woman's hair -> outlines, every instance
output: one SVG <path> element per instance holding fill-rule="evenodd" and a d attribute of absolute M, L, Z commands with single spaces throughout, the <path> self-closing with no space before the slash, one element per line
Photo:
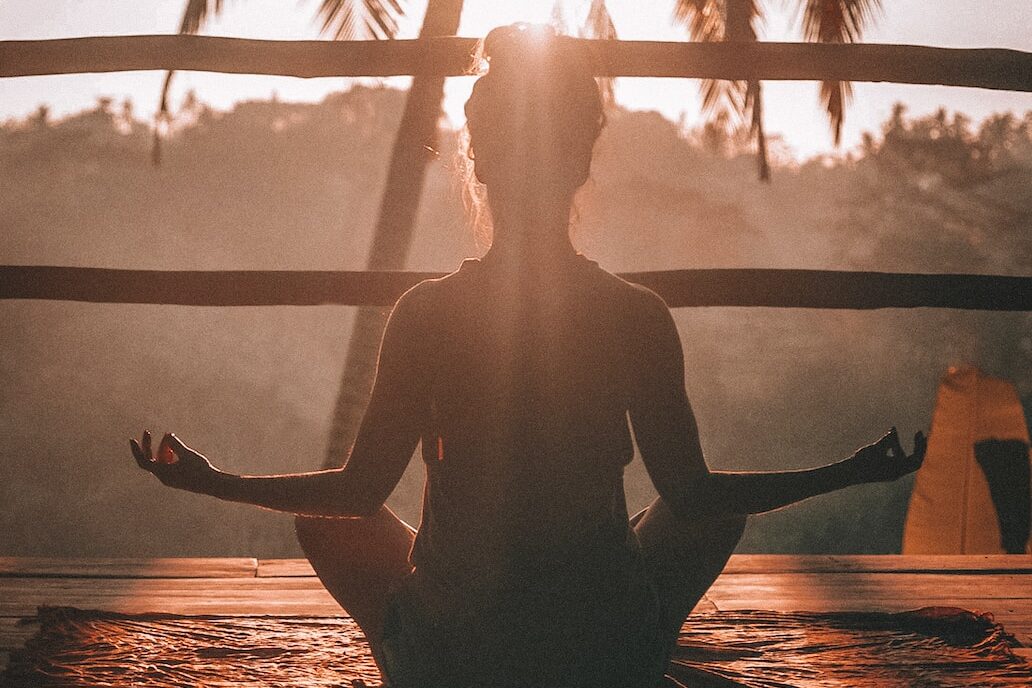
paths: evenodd
<path fill-rule="evenodd" d="M 562 185 L 572 191 L 587 180 L 593 146 L 604 123 L 603 103 L 597 82 L 584 55 L 568 37 L 561 36 L 548 26 L 516 24 L 492 30 L 482 42 L 482 53 L 489 66 L 488 72 L 477 80 L 465 107 L 467 126 L 461 142 L 466 147 L 464 200 L 478 240 L 489 239 L 490 233 L 484 183 L 491 184 L 489 169 L 501 163 L 511 164 L 522 163 L 545 183 Z"/>

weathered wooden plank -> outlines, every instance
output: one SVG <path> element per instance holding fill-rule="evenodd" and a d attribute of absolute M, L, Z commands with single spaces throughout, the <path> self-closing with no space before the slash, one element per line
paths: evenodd
<path fill-rule="evenodd" d="M 280 577 L 193 579 L 188 578 L 156 579 L 24 578 L 14 577 L 0 579 L 0 617 L 30 614 L 40 604 L 83 606 L 93 602 L 106 609 L 122 610 L 125 603 L 146 611 L 148 604 L 160 602 L 163 610 L 178 604 L 211 609 L 223 604 L 237 607 L 249 605 L 268 607 L 314 603 L 325 610 L 324 602 L 337 610 L 317 579 L 309 577 Z M 975 575 L 905 574 L 732 574 L 719 577 L 706 595 L 718 608 L 723 603 L 749 601 L 771 605 L 783 600 L 801 601 L 847 609 L 854 603 L 863 602 L 878 605 L 895 601 L 908 606 L 933 600 L 940 605 L 959 599 L 978 599 L 991 606 L 1025 602 L 1031 606 L 1029 576 L 1020 574 Z"/>
<path fill-rule="evenodd" d="M 374 76 L 429 74 L 457 76 L 472 73 L 476 39 L 453 37 L 382 41 L 278 41 L 182 35 L 148 35 L 0 42 L 0 77 L 140 70 L 189 70 L 305 77 Z M 584 52 L 597 76 L 634 76 L 782 80 L 833 80 L 947 85 L 1023 91 L 1032 90 L 1032 56 L 1021 51 L 1002 49 L 961 49 L 906 45 L 781 43 L 765 42 L 727 43 L 577 40 L 568 41 Z"/>
<path fill-rule="evenodd" d="M 1032 599 L 987 599 L 979 597 L 924 597 L 912 596 L 867 598 L 859 596 L 847 599 L 815 595 L 813 596 L 784 594 L 776 597 L 711 595 L 707 596 L 719 611 L 751 609 L 759 610 L 832 612 L 837 611 L 902 611 L 927 607 L 956 607 L 974 611 L 991 613 L 996 620 L 1008 626 L 1013 623 L 1026 628 L 1032 625 Z"/>
<path fill-rule="evenodd" d="M 259 579 L 106 579 L 12 578 L 0 579 L 0 617 L 32 617 L 39 606 L 69 606 L 132 613 L 152 611 L 185 614 L 342 616 L 346 615 L 316 578 L 279 577 Z M 696 609 L 715 611 L 717 606 L 705 598 Z"/>
<path fill-rule="evenodd" d="M 988 600 L 1023 599 L 1032 600 L 1032 577 L 1026 574 L 996 574 L 992 575 L 928 573 L 866 573 L 797 573 L 729 574 L 720 576 L 707 593 L 719 606 L 721 600 L 746 598 L 775 600 L 782 596 L 830 600 L 839 603 L 846 603 L 859 598 L 871 600 L 898 599 L 929 599 L 976 598 Z"/>
<path fill-rule="evenodd" d="M 1027 558 L 1007 555 L 948 557 L 736 555 L 696 609 L 702 611 L 745 609 L 769 609 L 786 611 L 903 610 L 927 606 L 953 606 L 989 612 L 1024 643 L 1032 646 L 1032 578 L 1025 567 Z M 131 612 L 155 611 L 186 614 L 343 616 L 342 611 L 314 577 L 306 560 L 127 560 L 5 561 L 8 571 L 42 570 L 41 576 L 11 575 L 0 577 L 0 651 L 15 644 L 25 634 L 14 626 L 15 617 L 33 615 L 38 605 L 63 605 Z M 198 578 L 189 576 L 203 570 L 221 571 L 220 577 Z M 120 567 L 136 577 L 110 577 Z M 145 577 L 162 571 L 177 573 L 177 577 Z M 61 571 L 72 572 L 66 577 L 52 575 Z"/>
<path fill-rule="evenodd" d="M 39 606 L 71 606 L 133 613 L 150 611 L 185 614 L 275 615 L 342 615 L 341 609 L 316 578 L 161 578 L 157 579 L 63 578 L 11 578 L 0 578 L 0 616 L 32 616 Z"/>
<path fill-rule="evenodd" d="M 256 558 L 63 558 L 38 557 L 0 557 L 0 577 L 71 577 L 94 578 L 194 578 L 253 577 L 257 570 L 258 563 Z"/>
<path fill-rule="evenodd" d="M 333 271 L 162 271 L 54 266 L 0 265 L 0 299 L 35 299 L 106 303 L 134 303 L 205 306 L 338 305 L 392 305 L 405 290 L 425 279 L 440 276 L 444 273 Z M 836 309 L 867 309 L 927 307 L 1003 311 L 1032 311 L 1032 277 L 995 275 L 886 273 L 818 270 L 745 268 L 741 269 L 698 269 L 624 273 L 620 276 L 656 291 L 672 307 L 780 307 Z"/>
<path fill-rule="evenodd" d="M 828 555 L 734 554 L 724 569 L 724 574 L 745 573 L 767 573 L 790 572 L 811 573 L 832 572 L 969 573 L 991 574 L 996 573 L 1032 573 L 1032 556 L 1015 554 L 955 555 Z"/>
<path fill-rule="evenodd" d="M 188 577 L 193 578 L 242 577 L 314 576 L 314 572 L 306 559 L 204 558 L 80 558 L 0 557 L 0 576 L 118 577 L 133 578 Z M 982 574 L 1005 573 L 1032 573 L 1032 556 L 998 554 L 990 555 L 798 555 L 734 554 L 724 570 L 725 574 L 752 573 L 890 572 L 911 573 L 959 573 Z"/>
<path fill-rule="evenodd" d="M 259 559 L 257 569 L 257 577 L 296 577 L 313 576 L 316 574 L 307 559 Z"/>
<path fill-rule="evenodd" d="M 985 574 L 1004 573 L 1032 573 L 1032 557 L 1025 555 L 996 554 L 992 555 L 953 555 L 931 556 L 893 555 L 796 555 L 774 554 L 734 554 L 724 569 L 724 574 L 753 573 L 841 573 L 846 572 L 957 573 Z M 316 575 L 306 559 L 264 559 L 258 561 L 257 575 L 263 577 Z"/>
<path fill-rule="evenodd" d="M 691 613 L 702 613 L 719 611 L 715 604 L 704 594 L 697 604 L 693 609 Z"/>

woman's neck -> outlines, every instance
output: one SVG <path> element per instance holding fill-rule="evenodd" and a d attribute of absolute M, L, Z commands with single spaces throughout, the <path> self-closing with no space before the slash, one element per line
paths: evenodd
<path fill-rule="evenodd" d="M 510 266 L 516 269 L 538 269 L 549 270 L 553 265 L 566 262 L 577 254 L 569 238 L 569 219 L 573 195 L 533 200 L 494 195 L 488 192 L 494 229 L 492 245 L 484 259 Z"/>

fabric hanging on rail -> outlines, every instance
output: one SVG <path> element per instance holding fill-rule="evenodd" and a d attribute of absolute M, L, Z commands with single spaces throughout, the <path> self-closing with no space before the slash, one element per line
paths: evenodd
<path fill-rule="evenodd" d="M 974 367 L 950 367 L 939 387 L 925 462 L 917 474 L 905 524 L 902 550 L 904 554 L 934 554 L 1021 553 L 1029 550 L 1030 480 L 1029 432 L 1022 406 L 1012 384 L 1005 380 L 988 376 Z"/>

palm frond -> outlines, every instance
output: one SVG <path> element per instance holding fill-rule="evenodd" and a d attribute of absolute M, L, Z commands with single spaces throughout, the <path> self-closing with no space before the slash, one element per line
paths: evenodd
<path fill-rule="evenodd" d="M 331 34 L 336 40 L 377 39 L 392 39 L 398 34 L 400 18 L 405 15 L 404 0 L 322 0 L 316 15 L 321 22 L 321 31 L 325 34 Z"/>
<path fill-rule="evenodd" d="M 740 41 L 757 41 L 756 25 L 763 19 L 758 0 L 676 0 L 674 8 L 674 21 L 687 27 L 691 40 L 699 42 Z M 722 122 L 729 127 L 738 128 L 748 121 L 750 134 L 756 137 L 759 174 L 761 180 L 768 181 L 770 172 L 766 147 L 766 138 L 762 120 L 762 92 L 758 81 L 732 81 L 707 79 L 701 82 L 702 109 L 712 123 Z"/>
<path fill-rule="evenodd" d="M 584 37 L 605 40 L 614 40 L 618 38 L 615 26 L 607 7 L 605 0 L 592 0 L 589 9 L 583 29 L 583 33 Z"/>
<path fill-rule="evenodd" d="M 803 0 L 802 13 L 802 26 L 804 39 L 811 42 L 826 43 L 851 43 L 859 41 L 863 32 L 872 22 L 881 8 L 881 0 Z M 851 85 L 847 82 L 823 81 L 820 87 L 820 100 L 828 115 L 832 129 L 835 146 L 839 145 L 845 110 L 852 93 Z"/>
<path fill-rule="evenodd" d="M 675 23 L 684 24 L 688 29 L 691 40 L 698 42 L 723 41 L 725 28 L 723 5 L 722 0 L 677 0 L 673 9 Z"/>
<path fill-rule="evenodd" d="M 614 40 L 618 38 L 615 26 L 604 0 L 591 0 L 590 7 L 580 33 L 582 37 L 605 40 Z M 609 106 L 614 102 L 614 78 L 599 78 L 598 82 L 604 105 Z"/>
<path fill-rule="evenodd" d="M 566 20 L 566 9 L 564 0 L 555 0 L 552 6 L 550 19 L 549 23 L 557 32 L 564 35 L 569 33 L 569 29 Z"/>
<path fill-rule="evenodd" d="M 180 34 L 197 34 L 209 18 L 218 15 L 224 8 L 225 0 L 187 0 L 179 30 Z M 168 102 L 169 94 L 175 71 L 170 69 L 166 74 L 160 96 L 159 107 L 156 113 L 151 155 L 153 166 L 160 166 L 162 154 L 162 129 L 167 128 L 171 122 L 171 117 Z"/>
<path fill-rule="evenodd" d="M 179 33 L 184 34 L 193 34 L 198 33 L 209 17 L 218 15 L 222 11 L 224 4 L 224 0 L 188 0 L 180 26 Z"/>
<path fill-rule="evenodd" d="M 370 38 L 381 39 L 392 38 L 397 34 L 399 18 L 404 15 L 403 0 L 322 0 L 316 16 L 322 21 L 322 33 L 332 33 L 336 40 L 346 40 L 358 38 Z M 221 13 L 227 0 L 187 0 L 179 30 L 180 34 L 195 34 L 200 32 L 206 22 Z M 155 128 L 152 149 L 152 162 L 159 166 L 161 159 L 161 130 L 169 126 L 171 118 L 168 102 L 174 71 L 168 71 L 163 84 L 158 111 L 155 116 Z"/>

